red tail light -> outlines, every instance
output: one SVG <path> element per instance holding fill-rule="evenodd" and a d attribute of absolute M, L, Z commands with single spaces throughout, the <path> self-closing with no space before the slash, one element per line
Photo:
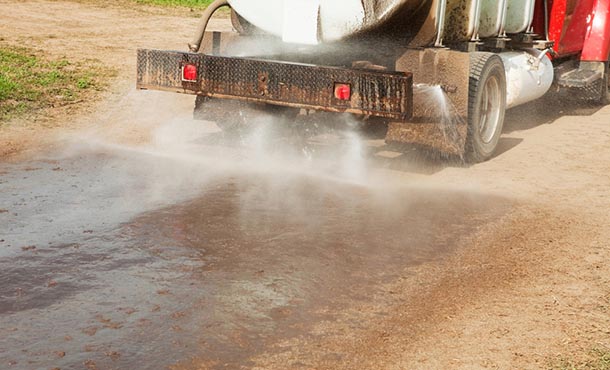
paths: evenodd
<path fill-rule="evenodd" d="M 196 82 L 198 78 L 198 75 L 197 66 L 196 66 L 192 64 L 185 64 L 182 68 L 182 80 L 188 82 Z"/>
<path fill-rule="evenodd" d="M 334 95 L 336 99 L 344 101 L 347 101 L 351 99 L 351 86 L 348 84 L 340 83 L 336 83 L 334 87 Z"/>

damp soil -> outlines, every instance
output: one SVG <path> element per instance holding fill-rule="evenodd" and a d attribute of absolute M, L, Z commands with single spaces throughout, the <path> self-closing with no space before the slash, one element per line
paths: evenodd
<path fill-rule="evenodd" d="M 497 155 L 489 162 L 467 167 L 430 159 L 416 151 L 396 153 L 378 141 L 372 144 L 370 165 L 384 173 L 381 181 L 401 186 L 379 189 L 269 168 L 263 171 L 235 171 L 232 164 L 244 161 L 233 147 L 206 162 L 229 164 L 231 172 L 189 164 L 189 154 L 171 161 L 162 155 L 144 159 L 139 149 L 158 139 L 159 127 L 168 138 L 157 143 L 159 147 L 184 147 L 174 136 L 197 137 L 199 128 L 216 131 L 216 124 L 190 121 L 194 99 L 180 95 L 133 91 L 136 47 L 185 50 L 198 19 L 166 10 L 126 9 L 124 2 L 7 0 L 0 28 L 3 42 L 9 45 L 35 45 L 50 56 L 78 61 L 93 57 L 120 72 L 107 95 L 95 102 L 84 102 L 68 113 L 51 109 L 35 119 L 4 125 L 0 131 L 0 364 L 1 369 L 120 369 L 143 368 L 206 369 L 211 368 L 296 369 L 565 368 L 595 364 L 610 351 L 610 230 L 610 124 L 610 109 L 547 99 L 508 111 Z M 231 30 L 230 21 L 213 19 L 212 28 L 221 31 Z M 94 150 L 100 140 L 117 150 Z M 77 141 L 82 149 L 57 154 Z M 196 143 L 198 147 L 219 141 L 210 139 Z M 271 177 L 290 180 L 277 186 Z M 84 52 L 83 45 L 96 45 L 95 50 Z M 205 158 L 209 152 L 197 149 L 194 153 Z"/>
<path fill-rule="evenodd" d="M 383 193 L 361 186 L 329 182 L 307 176 L 294 176 L 278 185 L 276 176 L 227 174 L 190 187 L 181 184 L 164 190 L 162 198 L 150 202 L 151 179 L 137 176 L 141 162 L 100 153 L 91 153 L 71 158 L 2 166 L 1 200 L 9 211 L 0 215 L 1 254 L 0 265 L 0 356 L 19 370 L 40 367 L 77 368 L 87 362 L 102 368 L 156 369 L 197 359 L 214 368 L 252 366 L 251 359 L 282 340 L 310 335 L 314 324 L 331 319 L 343 309 L 368 301 L 384 283 L 395 281 L 406 269 L 453 256 L 465 238 L 484 225 L 498 219 L 512 207 L 511 202 L 499 197 L 451 190 L 433 191 L 415 187 L 385 189 Z"/>

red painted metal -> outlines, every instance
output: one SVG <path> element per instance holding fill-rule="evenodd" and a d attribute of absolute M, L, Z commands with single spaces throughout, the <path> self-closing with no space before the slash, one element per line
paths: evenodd
<path fill-rule="evenodd" d="M 545 23 L 544 4 L 544 0 L 537 0 L 535 6 L 534 19 L 532 24 L 534 33 L 540 35 L 544 36 L 545 32 Z"/>
<path fill-rule="evenodd" d="M 608 61 L 610 57 L 610 0 L 596 0 L 591 15 L 591 21 L 589 25 L 582 52 L 581 60 L 586 61 Z"/>
<path fill-rule="evenodd" d="M 554 49 L 557 54 L 559 54 L 559 48 L 561 37 L 563 32 L 564 22 L 566 17 L 567 5 L 567 0 L 549 0 L 549 39 L 555 42 Z"/>
<path fill-rule="evenodd" d="M 583 50 L 584 43 L 591 17 L 590 16 L 594 4 L 596 0 L 553 0 L 550 5 L 549 36 L 551 40 L 555 41 L 555 51 L 559 57 L 561 57 L 578 54 Z"/>
<path fill-rule="evenodd" d="M 554 48 L 558 57 L 582 54 L 581 59 L 589 61 L 607 61 L 610 48 L 610 0 L 549 0 L 549 39 L 556 42 Z M 540 30 L 539 17 L 536 17 L 535 29 Z M 537 13 L 543 11 L 538 4 Z"/>
<path fill-rule="evenodd" d="M 566 15 L 566 20 L 564 24 L 564 31 L 559 46 L 559 55 L 571 55 L 580 53 L 583 49 L 585 40 L 592 21 L 592 10 L 597 0 L 579 0 L 572 4 L 568 0 L 568 11 L 573 9 L 570 15 Z"/>

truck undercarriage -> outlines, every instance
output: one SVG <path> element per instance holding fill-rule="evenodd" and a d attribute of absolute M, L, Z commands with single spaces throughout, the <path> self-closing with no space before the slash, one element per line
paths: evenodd
<path fill-rule="evenodd" d="M 505 109 L 540 98 L 551 90 L 567 90 L 577 94 L 578 99 L 604 104 L 609 103 L 608 58 L 610 39 L 610 0 L 593 1 L 585 8 L 587 1 L 529 1 L 530 10 L 521 21 L 527 25 L 519 34 L 507 34 L 502 28 L 515 27 L 505 20 L 496 25 L 496 33 L 484 38 L 479 35 L 490 31 L 481 14 L 485 11 L 495 11 L 500 15 L 510 12 L 510 0 L 498 2 L 498 9 L 485 10 L 485 1 L 471 1 L 468 15 L 477 14 L 470 22 L 467 35 L 458 40 L 451 29 L 449 9 L 456 5 L 450 0 L 441 0 L 427 12 L 436 14 L 436 26 L 427 36 L 434 35 L 433 45 L 420 47 L 380 34 L 357 35 L 342 41 L 310 46 L 287 43 L 258 29 L 236 13 L 232 13 L 234 28 L 240 32 L 226 33 L 206 32 L 207 23 L 216 9 L 229 4 L 223 0 L 217 0 L 204 14 L 200 29 L 190 46 L 191 52 L 151 50 L 138 50 L 137 87 L 197 95 L 196 117 L 205 117 L 206 101 L 226 99 L 264 106 L 283 106 L 298 112 L 321 111 L 352 114 L 360 119 L 381 119 L 388 125 L 387 142 L 413 144 L 460 156 L 474 162 L 492 158 L 501 134 Z M 575 41 L 564 33 L 557 35 L 558 27 L 581 30 L 583 22 L 593 24 L 588 34 Z M 597 12 L 595 20 L 558 19 L 563 7 L 571 4 L 571 14 L 582 17 L 593 11 L 606 10 L 605 15 Z M 587 44 L 602 41 L 594 51 Z"/>

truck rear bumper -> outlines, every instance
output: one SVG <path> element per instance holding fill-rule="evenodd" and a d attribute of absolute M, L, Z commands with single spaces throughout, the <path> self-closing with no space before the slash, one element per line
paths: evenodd
<path fill-rule="evenodd" d="M 225 99 L 232 99 L 323 111 L 351 113 L 385 118 L 395 121 L 406 121 L 412 116 L 413 106 L 413 79 L 411 73 L 363 70 L 359 69 L 331 67 L 242 58 L 226 57 L 175 51 L 149 50 L 138 50 L 137 69 L 137 89 L 159 90 L 206 96 Z M 351 94 L 349 99 L 341 100 L 336 97 L 335 88 L 337 84 L 349 85 Z M 184 81 L 182 70 L 185 65 L 196 66 L 197 77 L 189 81 Z"/>

